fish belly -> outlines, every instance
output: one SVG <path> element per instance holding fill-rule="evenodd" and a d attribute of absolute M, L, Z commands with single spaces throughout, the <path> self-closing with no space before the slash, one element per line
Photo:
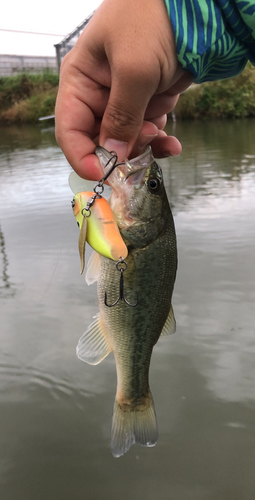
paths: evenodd
<path fill-rule="evenodd" d="M 146 446 L 152 446 L 156 444 L 157 438 L 157 425 L 153 402 L 149 386 L 149 369 L 152 350 L 160 335 L 170 310 L 176 270 L 176 246 L 175 241 L 170 230 L 161 237 L 144 249 L 131 249 L 126 260 L 127 268 L 124 274 L 124 295 L 130 303 L 138 302 L 137 307 L 130 307 L 123 301 L 119 301 L 117 305 L 111 308 L 107 308 L 104 303 L 105 291 L 108 303 L 112 303 L 118 298 L 120 273 L 116 269 L 115 264 L 107 259 L 102 258 L 100 277 L 98 284 L 98 293 L 100 306 L 100 315 L 104 324 L 104 330 L 115 357 L 117 374 L 117 390 L 113 416 L 111 448 L 114 456 L 119 456 L 125 453 L 132 444 L 136 443 Z"/>

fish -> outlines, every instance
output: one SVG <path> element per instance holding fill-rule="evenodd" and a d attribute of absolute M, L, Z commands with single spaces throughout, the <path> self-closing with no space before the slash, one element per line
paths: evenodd
<path fill-rule="evenodd" d="M 158 437 L 157 422 L 153 399 L 149 385 L 149 369 L 153 348 L 161 336 L 172 334 L 177 328 L 172 306 L 172 298 L 177 268 L 177 246 L 174 222 L 164 185 L 162 171 L 152 155 L 151 147 L 147 147 L 143 154 L 116 167 L 108 179 L 112 192 L 108 201 L 115 217 L 118 228 L 128 251 L 125 261 L 120 257 L 119 263 L 94 252 L 88 265 L 87 274 L 88 283 L 97 280 L 97 290 L 99 306 L 99 313 L 80 339 L 76 351 L 78 358 L 92 365 L 99 363 L 112 351 L 115 358 L 117 378 L 117 388 L 113 411 L 111 435 L 111 450 L 114 457 L 119 457 L 125 454 L 133 444 L 150 447 L 156 444 Z M 95 151 L 103 168 L 108 166 L 111 154 L 99 145 Z M 122 279 L 122 298 L 120 292 L 120 274 Z"/>

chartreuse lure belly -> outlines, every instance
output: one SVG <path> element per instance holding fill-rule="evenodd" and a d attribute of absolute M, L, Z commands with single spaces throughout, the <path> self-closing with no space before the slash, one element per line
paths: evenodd
<path fill-rule="evenodd" d="M 84 269 L 85 259 L 85 247 L 86 241 L 98 253 L 107 258 L 118 261 L 121 257 L 126 258 L 128 253 L 127 248 L 120 234 L 114 215 L 110 206 L 106 199 L 102 197 L 96 198 L 89 211 L 86 210 L 88 202 L 93 196 L 95 192 L 82 192 L 75 194 L 72 205 L 73 207 L 73 211 L 80 229 L 79 246 L 79 250 L 81 262 L 81 275 Z"/>

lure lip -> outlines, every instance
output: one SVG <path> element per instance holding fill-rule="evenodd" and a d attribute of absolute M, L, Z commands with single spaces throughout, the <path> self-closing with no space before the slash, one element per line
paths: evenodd
<path fill-rule="evenodd" d="M 76 195 L 82 192 L 93 192 L 92 194 L 94 194 L 93 189 L 94 189 L 95 182 L 86 180 L 82 178 L 74 171 L 72 171 L 69 176 L 68 179 L 68 183 L 70 188 L 74 195 Z"/>

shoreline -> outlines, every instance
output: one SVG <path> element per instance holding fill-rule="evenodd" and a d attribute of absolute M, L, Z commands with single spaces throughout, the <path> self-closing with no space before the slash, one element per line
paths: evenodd
<path fill-rule="evenodd" d="M 181 95 L 175 109 L 175 115 L 178 120 L 211 119 L 233 119 L 255 117 L 255 68 L 249 62 L 244 70 L 237 78 L 204 83 L 200 85 L 194 85 Z M 21 74 L 14 77 L 0 77 L 0 126 L 38 123 L 40 117 L 53 116 L 58 89 L 59 76 L 54 73 L 47 72 L 39 74 Z"/>

